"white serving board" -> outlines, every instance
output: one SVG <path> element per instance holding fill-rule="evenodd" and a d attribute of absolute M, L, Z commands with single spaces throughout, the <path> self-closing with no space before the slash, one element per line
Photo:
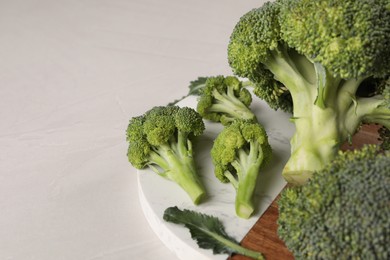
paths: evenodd
<path fill-rule="evenodd" d="M 224 184 L 219 182 L 214 176 L 213 167 L 210 156 L 210 151 L 213 141 L 222 128 L 221 124 L 205 121 L 206 129 L 203 135 L 194 143 L 195 157 L 199 171 L 209 197 L 199 205 L 195 207 L 188 196 L 178 185 L 159 176 L 150 170 L 138 170 L 139 194 L 140 202 L 146 218 L 154 231 L 164 244 L 181 259 L 186 260 L 226 259 L 228 255 L 213 255 L 211 250 L 200 249 L 190 235 L 188 229 L 183 226 L 165 222 L 162 217 L 165 209 L 172 206 L 177 206 L 181 209 L 188 209 L 216 216 L 224 223 L 227 233 L 235 237 L 238 241 L 242 240 L 247 233 L 265 211 L 286 184 L 281 174 L 282 169 L 290 154 L 290 146 L 289 141 L 295 128 L 289 120 L 290 115 L 281 111 L 275 111 L 269 108 L 267 104 L 255 97 L 251 108 L 257 116 L 258 120 L 266 129 L 273 152 L 273 157 L 270 164 L 261 173 L 256 194 L 257 208 L 256 213 L 248 220 L 242 219 L 236 216 L 234 207 L 235 191 L 230 183 Z M 197 103 L 197 97 L 191 96 L 181 101 L 178 105 L 195 108 Z"/>

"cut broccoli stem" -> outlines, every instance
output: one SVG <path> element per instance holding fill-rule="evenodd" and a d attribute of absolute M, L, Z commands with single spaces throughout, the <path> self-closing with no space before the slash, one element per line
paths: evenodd
<path fill-rule="evenodd" d="M 151 154 L 151 161 L 153 161 L 163 169 L 159 173 L 160 175 L 177 183 L 189 196 L 195 205 L 199 204 L 205 195 L 205 190 L 196 172 L 196 169 L 192 153 L 183 152 L 183 141 L 180 141 L 176 144 L 179 146 L 173 148 L 168 145 L 161 145 L 159 151 Z"/>
<path fill-rule="evenodd" d="M 235 207 L 236 213 L 239 217 L 247 219 L 251 216 L 255 209 L 253 202 L 253 195 L 256 188 L 258 176 L 259 176 L 259 169 L 264 157 L 262 152 L 259 149 L 259 144 L 255 141 L 250 141 L 249 154 L 245 154 L 245 150 L 240 150 L 239 158 L 239 162 L 232 164 L 237 172 L 238 180 L 238 186 L 236 186 L 237 196 L 236 194 Z"/>
<path fill-rule="evenodd" d="M 301 114 L 300 117 L 294 120 L 296 131 L 291 140 L 291 155 L 287 163 L 284 168 L 283 173 L 284 178 L 290 183 L 298 185 L 304 184 L 310 177 L 313 171 L 323 168 L 336 154 L 342 142 L 342 138 L 346 138 L 348 134 L 344 128 L 341 128 L 340 120 L 332 107 L 328 107 L 323 109 L 314 104 L 307 110 L 305 114 Z"/>

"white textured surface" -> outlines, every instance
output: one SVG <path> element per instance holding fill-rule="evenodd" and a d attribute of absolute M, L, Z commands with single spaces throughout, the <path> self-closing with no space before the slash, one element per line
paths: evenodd
<path fill-rule="evenodd" d="M 219 124 L 206 122 L 206 131 L 194 144 L 195 158 L 198 163 L 199 173 L 202 177 L 208 196 L 206 200 L 198 206 L 194 206 L 188 196 L 178 185 L 159 176 L 151 170 L 139 170 L 139 178 L 140 200 L 146 217 L 152 228 L 158 236 L 180 259 L 189 260 L 226 259 L 227 255 L 213 255 L 211 250 L 199 249 L 195 242 L 191 239 L 190 234 L 185 227 L 165 222 L 162 217 L 165 209 L 172 206 L 177 206 L 181 209 L 189 209 L 215 216 L 222 220 L 228 233 L 240 241 L 277 196 L 286 183 L 281 175 L 282 169 L 290 154 L 289 140 L 293 131 L 293 126 L 289 121 L 289 115 L 282 112 L 270 109 L 265 102 L 255 99 L 252 109 L 256 114 L 259 121 L 265 128 L 269 136 L 269 141 L 273 150 L 273 157 L 269 165 L 262 170 L 258 180 L 258 188 L 255 195 L 256 213 L 248 220 L 238 218 L 235 213 L 234 203 L 236 194 L 232 185 L 220 183 L 214 176 L 214 170 L 210 156 L 210 151 L 213 141 L 222 128 Z M 180 106 L 196 107 L 196 97 L 191 96 L 181 102 Z"/>
<path fill-rule="evenodd" d="M 131 117 L 138 115 L 155 105 L 163 105 L 186 93 L 188 82 L 199 76 L 231 73 L 226 58 L 226 45 L 233 26 L 241 15 L 263 1 L 203 0 L 194 1 L 170 0 L 0 0 L 0 260 L 93 260 L 100 259 L 117 260 L 121 259 L 164 260 L 175 258 L 152 231 L 144 216 L 139 202 L 136 170 L 127 162 L 124 132 Z"/>

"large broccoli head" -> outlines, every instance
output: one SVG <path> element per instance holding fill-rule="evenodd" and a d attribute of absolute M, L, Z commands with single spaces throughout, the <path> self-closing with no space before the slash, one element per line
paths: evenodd
<path fill-rule="evenodd" d="M 199 203 L 205 192 L 197 173 L 193 156 L 192 142 L 194 137 L 202 134 L 205 128 L 202 118 L 194 109 L 186 107 L 181 108 L 177 106 L 159 106 L 147 111 L 144 115 L 132 118 L 129 123 L 126 133 L 127 141 L 129 142 L 128 155 L 129 162 L 136 168 L 141 169 L 149 167 L 158 174 L 179 184 L 189 195 L 195 204 Z"/>
<path fill-rule="evenodd" d="M 389 84 L 376 84 L 380 82 L 386 82 L 390 74 L 390 10 L 388 0 L 347 0 L 343 1 L 333 0 L 277 0 L 250 11 L 240 19 L 232 32 L 228 49 L 229 62 L 234 72 L 239 76 L 248 78 L 255 86 L 254 93 L 268 103 L 272 108 L 292 111 L 292 121 L 296 130 L 291 140 L 291 156 L 283 171 L 283 175 L 288 182 L 300 185 L 305 183 L 314 171 L 321 169 L 335 157 L 341 145 L 353 135 L 362 123 L 378 123 L 390 129 Z"/>
<path fill-rule="evenodd" d="M 299 187 L 288 188 L 282 192 L 278 202 L 279 206 L 278 234 L 297 259 L 389 259 L 390 255 L 390 170 L 390 152 L 380 153 L 378 147 L 369 144 L 360 150 L 350 151 L 342 153 L 329 165 L 324 169 L 315 173 L 308 183 Z"/>
<path fill-rule="evenodd" d="M 236 120 L 222 130 L 215 140 L 211 151 L 211 155 L 215 169 L 215 175 L 221 182 L 226 183 L 230 182 L 236 190 L 236 198 L 235 202 L 236 208 L 236 214 L 240 217 L 245 218 L 249 218 L 255 208 L 252 201 L 256 186 L 258 177 L 262 168 L 270 159 L 272 154 L 272 150 L 269 144 L 266 132 L 260 124 L 249 120 Z"/>

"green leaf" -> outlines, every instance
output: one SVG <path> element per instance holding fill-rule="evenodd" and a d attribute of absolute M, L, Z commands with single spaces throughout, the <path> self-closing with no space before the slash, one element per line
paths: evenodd
<path fill-rule="evenodd" d="M 195 80 L 190 82 L 190 84 L 189 89 L 190 89 L 188 94 L 191 95 L 199 95 L 201 91 L 204 87 L 207 79 L 209 78 L 207 77 L 199 77 Z"/>
<path fill-rule="evenodd" d="M 190 82 L 189 88 L 189 92 L 184 96 L 169 103 L 168 102 L 168 106 L 172 106 L 175 105 L 182 100 L 187 97 L 191 95 L 199 95 L 201 91 L 205 86 L 205 83 L 207 79 L 207 77 L 199 77 L 195 80 Z"/>
<path fill-rule="evenodd" d="M 243 247 L 232 237 L 227 234 L 221 221 L 216 217 L 185 209 L 181 210 L 177 207 L 170 207 L 165 210 L 163 218 L 165 221 L 183 225 L 189 229 L 191 236 L 197 243 L 200 248 L 207 249 L 212 249 L 214 254 L 230 254 L 235 253 L 250 257 L 254 259 L 264 259 L 261 253 L 250 250 Z"/>

